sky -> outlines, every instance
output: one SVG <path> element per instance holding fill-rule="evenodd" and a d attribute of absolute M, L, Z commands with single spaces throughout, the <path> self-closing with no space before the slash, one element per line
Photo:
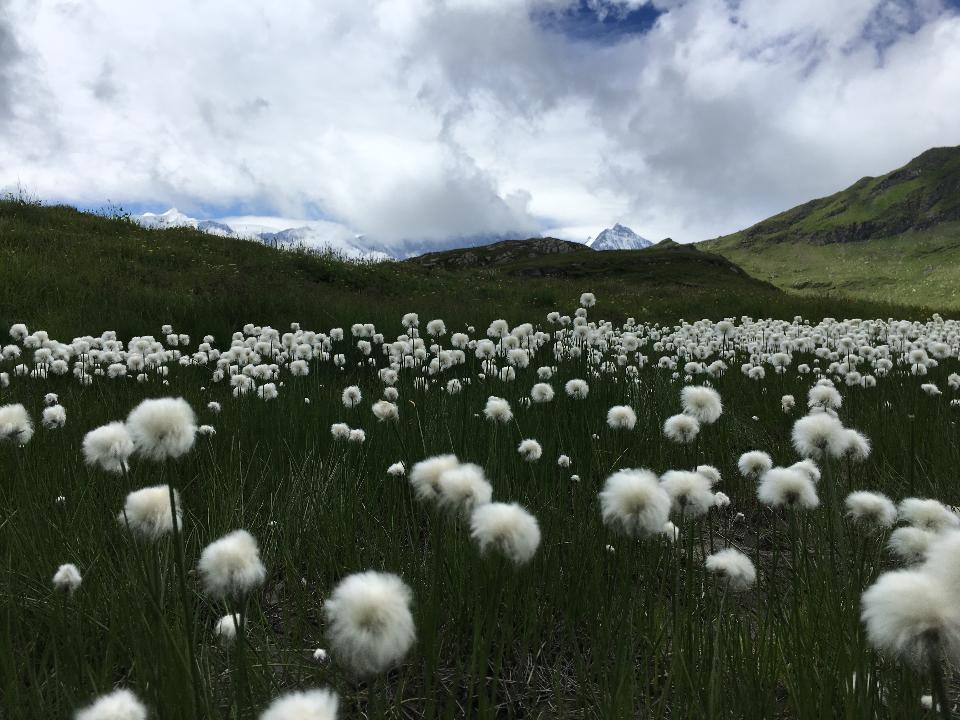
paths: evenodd
<path fill-rule="evenodd" d="M 862 177 L 891 171 L 929 147 L 960 144 L 960 0 L 283 0 L 170 0 L 158 4 L 110 0 L 0 0 L 0 188 L 85 208 L 119 206 L 136 213 L 173 207 L 200 219 L 249 216 L 313 220 L 373 239 L 383 247 L 452 246 L 471 238 L 546 235 L 582 240 L 619 221 L 649 239 L 701 240 L 741 229 L 796 204 L 837 191 Z"/>

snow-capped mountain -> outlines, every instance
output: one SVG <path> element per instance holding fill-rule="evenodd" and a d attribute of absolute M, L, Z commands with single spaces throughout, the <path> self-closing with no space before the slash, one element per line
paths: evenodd
<path fill-rule="evenodd" d="M 139 224 L 152 229 L 163 229 L 181 227 L 190 227 L 210 234 L 258 241 L 276 247 L 303 247 L 315 250 L 330 250 L 352 258 L 360 258 L 370 260 L 383 260 L 391 258 L 386 253 L 366 247 L 362 236 L 354 233 L 344 226 L 337 223 L 325 221 L 303 221 L 245 216 L 215 220 L 198 220 L 179 211 L 174 207 L 162 213 L 144 213 L 133 218 Z"/>
<path fill-rule="evenodd" d="M 602 251 L 607 250 L 633 250 L 646 248 L 652 246 L 653 242 L 638 235 L 629 228 L 618 223 L 612 228 L 605 229 L 594 238 L 586 243 L 594 250 Z"/>

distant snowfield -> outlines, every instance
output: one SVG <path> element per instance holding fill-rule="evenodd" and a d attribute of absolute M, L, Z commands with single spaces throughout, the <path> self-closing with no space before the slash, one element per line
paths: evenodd
<path fill-rule="evenodd" d="M 162 213 L 143 213 L 132 218 L 144 227 L 160 229 L 178 227 L 189 227 L 216 235 L 253 240 L 280 247 L 302 247 L 318 250 L 331 250 L 350 258 L 372 260 L 386 260 L 394 257 L 360 234 L 339 223 L 323 220 L 308 220 L 271 216 L 245 215 L 202 220 L 188 216 L 174 207 Z M 617 224 L 610 228 L 603 230 L 594 237 L 588 236 L 593 227 L 557 228 L 544 231 L 541 235 L 583 243 L 597 250 L 639 249 L 651 246 L 652 242 L 638 235 L 623 225 Z M 440 246 L 429 251 L 446 249 Z"/>

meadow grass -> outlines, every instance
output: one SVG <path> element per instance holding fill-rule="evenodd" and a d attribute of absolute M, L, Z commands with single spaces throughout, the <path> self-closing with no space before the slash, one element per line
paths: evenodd
<path fill-rule="evenodd" d="M 951 406 L 947 377 L 959 368 L 955 356 L 917 378 L 899 364 L 873 388 L 843 386 L 842 421 L 870 438 L 874 450 L 865 462 L 825 462 L 818 510 L 775 510 L 756 501 L 756 482 L 741 477 L 735 463 L 745 450 L 765 449 L 779 466 L 798 460 L 789 437 L 814 378 L 795 369 L 815 356 L 795 350 L 789 372 L 751 381 L 737 367 L 750 353 L 739 343 L 725 373 L 706 379 L 724 398 L 725 413 L 689 446 L 664 440 L 662 422 L 679 411 L 684 374 L 656 367 L 657 351 L 633 379 L 621 365 L 602 366 L 588 352 L 556 362 L 548 341 L 510 383 L 485 374 L 474 356 L 436 376 L 399 372 L 399 421 L 378 423 L 369 409 L 384 387 L 349 335 L 330 349 L 345 356 L 345 365 L 314 359 L 305 378 L 282 371 L 276 400 L 232 396 L 227 382 L 214 382 L 212 365 L 170 366 L 169 374 L 78 382 L 72 377 L 12 377 L 0 403 L 22 403 L 37 421 L 47 392 L 55 392 L 68 414 L 64 429 L 40 429 L 26 446 L 0 442 L 0 642 L 0 684 L 4 718 L 64 717 L 114 686 L 132 687 L 158 718 L 253 718 L 272 698 L 291 688 L 331 687 L 341 695 L 341 717 L 515 718 L 897 718 L 917 716 L 928 679 L 871 650 L 860 623 L 860 595 L 882 571 L 898 565 L 884 549 L 887 532 L 869 532 L 843 516 L 842 497 L 858 488 L 960 504 L 955 472 L 960 463 L 960 408 Z M 193 570 L 186 579 L 187 608 L 180 602 L 172 539 L 140 540 L 116 519 L 128 491 L 167 482 L 182 495 L 184 568 L 194 568 L 203 546 L 240 527 L 257 537 L 269 579 L 245 604 L 246 629 L 230 647 L 219 643 L 212 628 L 231 608 L 206 596 Z M 387 673 L 360 681 L 332 658 L 318 663 L 313 650 L 328 647 L 321 604 L 342 577 L 372 568 L 398 574 L 412 589 L 417 642 L 403 663 Z M 400 460 L 406 467 L 440 452 L 483 466 L 497 501 L 520 503 L 538 518 L 543 540 L 532 561 L 518 568 L 495 553 L 480 555 L 464 520 L 415 500 L 407 479 L 387 475 L 386 467 Z M 632 539 L 602 525 L 597 494 L 610 474 L 621 468 L 692 469 L 701 462 L 717 466 L 732 504 L 695 520 L 673 515 L 679 536 Z M 217 433 L 199 437 L 189 455 L 160 464 L 136 459 L 121 477 L 84 464 L 80 446 L 87 431 L 128 414 L 145 397 L 183 397 Z M 705 556 L 726 546 L 740 549 L 757 564 L 758 583 L 745 593 L 732 593 L 704 569 Z M 553 402 L 524 404 L 541 365 L 555 365 Z M 49 578 L 66 561 L 79 566 L 83 583 L 72 596 L 54 590 Z M 604 418 L 613 405 L 631 405 L 639 420 L 632 431 L 609 429 Z M 509 400 L 515 416 L 509 424 L 491 423 L 482 414 L 490 394 Z M 367 432 L 364 443 L 335 441 L 329 429 L 337 421 Z M 540 441 L 544 456 L 532 463 L 521 460 L 516 447 L 524 437 Z M 571 378 L 586 378 L 591 388 L 586 399 L 570 399 L 561 388 Z M 340 402 L 347 385 L 358 385 L 365 400 L 350 410 Z M 780 397 L 793 394 L 801 407 L 784 414 Z M 937 383 L 945 395 L 930 398 L 920 383 Z M 443 391 L 452 377 L 464 383 L 458 395 Z M 560 453 L 573 459 L 570 469 L 556 465 Z M 219 415 L 206 409 L 211 400 L 222 404 Z"/>

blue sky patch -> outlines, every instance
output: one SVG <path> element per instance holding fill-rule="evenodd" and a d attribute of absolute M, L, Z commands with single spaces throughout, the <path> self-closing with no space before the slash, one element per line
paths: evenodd
<path fill-rule="evenodd" d="M 579 0 L 576 4 L 564 10 L 541 11 L 533 13 L 533 19 L 541 26 L 547 30 L 560 33 L 572 39 L 605 44 L 612 44 L 632 36 L 642 34 L 650 30 L 664 11 L 658 10 L 650 2 L 635 9 L 629 9 L 612 4 L 602 3 L 589 0 Z"/>

